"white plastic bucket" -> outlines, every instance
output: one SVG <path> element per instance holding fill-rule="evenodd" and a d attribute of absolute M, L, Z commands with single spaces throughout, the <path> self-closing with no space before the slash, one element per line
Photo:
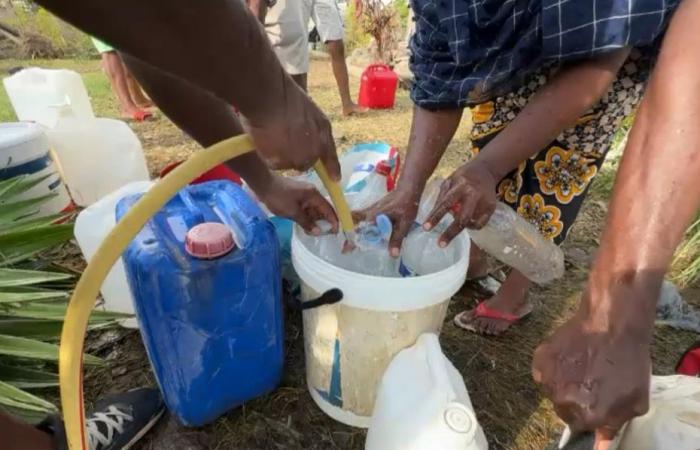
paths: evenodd
<path fill-rule="evenodd" d="M 50 154 L 49 141 L 41 126 L 29 122 L 24 123 L 0 123 L 0 181 L 18 176 L 25 175 L 37 178 L 46 177 L 43 181 L 18 196 L 18 200 L 41 197 L 50 194 L 54 194 L 53 198 L 49 200 L 40 207 L 38 213 L 41 217 L 51 215 L 72 209 L 72 203 L 65 186 L 62 181 L 57 167 Z"/>
<path fill-rule="evenodd" d="M 74 230 L 75 237 L 85 259 L 89 262 L 104 239 L 116 224 L 115 212 L 117 203 L 123 198 L 129 195 L 146 192 L 154 183 L 149 181 L 139 181 L 130 183 L 104 197 L 81 212 L 76 219 Z M 104 281 L 101 288 L 103 303 L 99 308 L 108 311 L 131 314 L 135 314 L 132 295 L 129 286 L 122 258 L 120 257 L 110 271 Z M 128 328 L 137 328 L 138 324 L 135 318 L 122 320 L 121 325 Z"/>
<path fill-rule="evenodd" d="M 77 117 L 84 119 L 92 119 L 94 115 L 87 92 L 80 75 L 76 72 L 63 69 L 45 69 L 34 67 L 22 70 L 3 80 L 6 91 L 19 120 L 24 121 L 34 121 L 48 127 L 56 126 L 59 116 L 59 107 L 66 105 L 71 107 Z"/>
<path fill-rule="evenodd" d="M 295 226 L 292 242 L 292 262 L 302 282 L 302 300 L 313 299 L 331 288 L 339 288 L 344 294 L 342 302 L 303 311 L 307 382 L 310 394 L 321 409 L 334 419 L 351 426 L 368 427 L 374 406 L 376 389 L 387 367 L 396 354 L 403 349 L 413 345 L 422 333 L 439 333 L 445 317 L 449 301 L 464 283 L 469 259 L 469 241 L 466 231 L 457 237 L 458 261 L 448 269 L 428 275 L 410 278 L 383 278 L 351 272 L 331 265 L 308 250 L 298 235 L 304 232 Z"/>

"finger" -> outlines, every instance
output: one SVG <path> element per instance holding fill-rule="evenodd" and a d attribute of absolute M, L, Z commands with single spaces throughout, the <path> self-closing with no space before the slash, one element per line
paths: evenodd
<path fill-rule="evenodd" d="M 408 233 L 410 229 L 412 222 L 407 220 L 401 220 L 395 224 L 389 243 L 389 247 L 391 256 L 396 258 L 400 255 L 400 251 L 403 241 Z"/>
<path fill-rule="evenodd" d="M 461 232 L 463 231 L 464 227 L 459 220 L 455 220 L 450 225 L 440 237 L 438 244 L 441 248 L 447 247 L 452 240 Z"/>
<path fill-rule="evenodd" d="M 457 189 L 451 189 L 444 194 L 441 192 L 436 204 L 426 220 L 423 227 L 427 230 L 431 229 L 439 223 L 445 215 L 450 211 L 457 200 L 459 195 Z"/>
<path fill-rule="evenodd" d="M 352 211 L 353 219 L 356 223 L 363 222 L 375 222 L 376 217 L 379 213 L 373 205 L 364 209 L 357 211 Z"/>
<path fill-rule="evenodd" d="M 613 430 L 606 428 L 602 428 L 595 431 L 595 441 L 594 450 L 607 450 L 611 448 L 614 439 L 617 433 L 617 430 Z"/>
<path fill-rule="evenodd" d="M 309 206 L 314 217 L 314 220 L 324 219 L 330 223 L 334 232 L 337 232 L 339 222 L 335 211 L 331 204 L 316 191 L 314 191 L 314 195 L 309 202 Z"/>
<path fill-rule="evenodd" d="M 479 230 L 485 226 L 495 211 L 496 205 L 495 203 L 485 202 L 481 202 L 482 204 L 477 208 L 477 212 L 474 213 L 474 220 L 471 228 Z"/>
<path fill-rule="evenodd" d="M 455 221 L 460 223 L 464 229 L 464 227 L 473 228 L 474 222 L 474 214 L 477 206 L 478 200 L 477 196 L 468 194 L 464 196 L 460 205 L 458 217 Z"/>
<path fill-rule="evenodd" d="M 316 236 L 320 235 L 320 230 L 313 219 L 311 215 L 306 211 L 302 209 L 292 218 L 296 223 L 300 225 L 305 232 L 310 235 Z"/>

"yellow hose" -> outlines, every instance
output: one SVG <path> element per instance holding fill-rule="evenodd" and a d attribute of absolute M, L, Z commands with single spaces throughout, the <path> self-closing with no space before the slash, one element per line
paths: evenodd
<path fill-rule="evenodd" d="M 202 151 L 197 152 L 184 163 L 177 167 L 156 184 L 135 203 L 105 238 L 80 278 L 68 306 L 62 331 L 59 360 L 60 391 L 68 446 L 70 450 L 89 450 L 86 438 L 82 375 L 82 358 L 88 321 L 100 288 L 109 271 L 131 241 L 153 215 L 181 189 L 201 174 L 224 162 L 253 150 L 253 142 L 248 136 L 242 135 L 222 141 Z M 314 167 L 329 192 L 344 230 L 353 228 L 351 216 L 340 187 L 330 180 L 322 164 L 318 161 Z"/>

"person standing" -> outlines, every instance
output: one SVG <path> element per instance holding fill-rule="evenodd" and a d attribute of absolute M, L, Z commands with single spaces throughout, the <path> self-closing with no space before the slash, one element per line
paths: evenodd
<path fill-rule="evenodd" d="M 125 66 L 120 56 L 113 47 L 96 38 L 92 37 L 91 39 L 96 49 L 101 56 L 102 67 L 109 80 L 113 92 L 116 96 L 118 101 L 122 118 L 137 121 L 142 121 L 152 116 L 152 113 L 146 109 L 153 106 L 152 102 L 144 95 L 139 85 Z"/>
<path fill-rule="evenodd" d="M 367 112 L 368 108 L 362 107 L 353 102 L 350 92 L 348 71 L 345 58 L 344 31 L 343 19 L 336 0 L 304 0 L 304 23 L 308 24 L 310 18 L 315 25 L 321 41 L 325 44 L 330 56 L 332 67 L 342 104 L 342 115 L 347 116 Z"/>
<path fill-rule="evenodd" d="M 307 91 L 307 75 L 309 68 L 309 54 L 307 28 L 304 19 L 304 0 L 278 0 L 274 2 L 266 2 L 267 10 L 266 15 L 260 5 L 260 0 L 248 1 L 249 8 L 264 25 L 265 31 L 276 54 L 283 68 L 303 90 Z"/>

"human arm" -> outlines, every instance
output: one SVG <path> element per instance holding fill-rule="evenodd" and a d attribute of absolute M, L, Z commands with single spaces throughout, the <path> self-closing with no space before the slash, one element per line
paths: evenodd
<path fill-rule="evenodd" d="M 340 170 L 329 121 L 320 110 L 283 70 L 260 24 L 240 0 L 208 0 L 204 2 L 193 2 L 186 0 L 126 0 L 115 2 L 108 0 L 39 0 L 43 6 L 92 35 L 97 36 L 119 49 L 161 70 L 186 80 L 212 93 L 240 110 L 250 125 L 248 129 L 263 160 L 274 169 L 291 168 L 306 170 L 318 159 L 322 160 L 333 179 L 340 180 Z"/>
<path fill-rule="evenodd" d="M 264 25 L 267 11 L 268 7 L 268 0 L 246 0 L 246 4 L 253 15 L 260 23 Z"/>
<path fill-rule="evenodd" d="M 454 212 L 455 220 L 442 236 L 440 245 L 446 245 L 465 228 L 481 228 L 486 224 L 496 205 L 496 184 L 523 161 L 534 155 L 551 142 L 564 130 L 570 127 L 606 93 L 630 51 L 625 48 L 610 53 L 600 57 L 564 67 L 539 90 L 511 123 L 483 148 L 475 158 L 456 170 L 454 174 L 446 180 L 435 208 L 428 218 L 426 227 L 431 228 L 441 220 L 444 215 L 459 204 L 458 212 Z"/>
<path fill-rule="evenodd" d="M 558 414 L 575 430 L 597 430 L 598 449 L 606 448 L 615 432 L 628 420 L 647 411 L 649 404 L 649 387 L 651 368 L 650 351 L 655 310 L 663 277 L 686 228 L 700 207 L 700 189 L 696 181 L 700 170 L 700 127 L 700 79 L 696 75 L 700 69 L 700 54 L 687 50 L 700 47 L 700 36 L 696 29 L 700 13 L 700 2 L 682 2 L 671 22 L 645 96 L 638 111 L 618 173 L 604 233 L 578 312 L 536 350 L 533 362 L 533 375 L 553 403 Z"/>
<path fill-rule="evenodd" d="M 196 140 L 204 148 L 231 137 L 242 134 L 244 131 L 232 107 L 217 97 L 181 79 L 160 71 L 137 59 L 123 54 L 123 59 L 131 71 L 151 98 L 167 116 L 180 128 Z M 252 152 L 230 160 L 226 164 L 240 174 L 262 202 L 275 214 L 293 219 L 297 222 L 309 233 L 317 232 L 315 221 L 321 219 L 328 221 L 337 229 L 337 219 L 333 208 L 311 184 L 291 180 L 269 170 L 256 153 Z"/>
<path fill-rule="evenodd" d="M 463 113 L 463 109 L 429 110 L 414 105 L 411 130 L 405 164 L 395 190 L 390 193 L 377 203 L 364 210 L 353 213 L 358 220 L 374 220 L 377 214 L 384 213 L 393 220 L 393 231 L 389 245 L 390 253 L 395 257 L 399 255 L 401 244 L 416 217 L 418 204 L 422 193 L 428 180 L 442 157 L 458 126 Z"/>

